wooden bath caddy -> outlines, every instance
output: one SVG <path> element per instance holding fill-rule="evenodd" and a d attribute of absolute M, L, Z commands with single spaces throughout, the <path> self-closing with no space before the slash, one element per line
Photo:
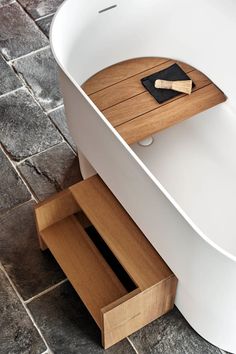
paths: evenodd
<path fill-rule="evenodd" d="M 116 64 L 101 71 L 86 81 L 82 87 L 96 105 L 127 143 L 130 144 L 137 142 L 170 126 L 193 116 L 218 104 L 224 102 L 226 98 L 222 91 L 214 85 L 209 78 L 199 71 L 184 63 L 163 58 L 153 58 L 147 58 L 133 59 Z M 176 62 L 185 72 L 196 85 L 191 95 L 183 94 L 164 103 L 160 104 L 147 92 L 141 83 L 140 79 L 169 67 Z"/>
<path fill-rule="evenodd" d="M 37 205 L 35 210 L 40 243 L 42 250 L 49 248 L 76 291 L 86 306 L 101 330 L 103 346 L 107 348 L 154 320 L 173 308 L 174 303 L 177 281 L 175 276 L 111 192 L 97 175 L 81 182 Z M 132 290 L 127 290 L 115 271 L 105 259 L 94 242 L 89 236 L 85 229 L 91 222 L 116 259 L 133 282 L 134 286 Z"/>

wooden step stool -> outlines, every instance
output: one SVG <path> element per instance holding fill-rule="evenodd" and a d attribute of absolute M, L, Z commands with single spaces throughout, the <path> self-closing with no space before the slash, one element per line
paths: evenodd
<path fill-rule="evenodd" d="M 52 253 L 101 330 L 103 347 L 107 348 L 164 314 L 173 308 L 176 290 L 177 279 L 125 210 L 100 178 L 96 175 L 84 181 L 80 182 L 37 205 L 35 210 L 41 250 L 49 248 Z M 135 290 L 128 291 L 115 272 L 107 262 L 85 230 L 89 223 L 93 225 L 113 254 L 135 285 Z"/>

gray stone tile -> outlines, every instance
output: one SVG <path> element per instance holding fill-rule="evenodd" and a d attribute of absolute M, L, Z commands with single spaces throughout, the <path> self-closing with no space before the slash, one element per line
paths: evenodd
<path fill-rule="evenodd" d="M 49 114 L 49 116 L 53 122 L 57 127 L 61 133 L 74 150 L 77 151 L 77 149 L 76 145 L 72 139 L 72 138 L 68 129 L 64 109 L 64 107 L 61 107 L 54 111 Z"/>
<path fill-rule="evenodd" d="M 49 36 L 50 26 L 53 18 L 54 16 L 54 14 L 51 15 L 41 19 L 37 20 L 36 23 L 48 38 Z"/>
<path fill-rule="evenodd" d="M 16 0 L 0 0 L 0 7 L 4 5 L 9 4 L 15 1 Z"/>
<path fill-rule="evenodd" d="M 79 168 L 78 158 L 72 151 L 66 143 L 62 143 L 40 154 L 26 160 L 18 166 L 20 173 L 30 186 L 39 200 L 42 200 L 54 193 L 66 188 L 82 179 Z"/>
<path fill-rule="evenodd" d="M 0 150 L 0 207 L 0 215 L 7 211 L 7 210 L 16 206 L 32 198 L 29 192 L 19 176 L 14 169 L 10 162 L 5 155 L 1 149 Z"/>
<path fill-rule="evenodd" d="M 220 350 L 206 341 L 195 332 L 190 326 L 178 310 L 176 307 L 172 311 L 130 336 L 130 338 L 139 354 L 201 354 L 205 353 L 210 354 L 221 354 Z"/>
<path fill-rule="evenodd" d="M 63 273 L 52 256 L 49 251 L 42 252 L 39 248 L 38 239 L 35 225 L 34 208 L 35 202 L 30 201 L 4 214 L 0 219 L 0 260 L 22 297 L 26 300 L 64 279 L 65 277 Z"/>
<path fill-rule="evenodd" d="M 25 80 L 32 90 L 36 98 L 45 110 L 49 110 L 54 108 L 62 104 L 62 97 L 59 88 L 57 70 L 57 66 L 50 49 L 48 47 L 47 49 L 34 53 L 29 56 L 20 59 L 15 61 L 14 64 L 15 69 L 23 76 Z"/>
<path fill-rule="evenodd" d="M 0 326 L 1 330 L 0 341 L 1 354 L 32 354 L 30 353 L 38 354 L 42 353 L 46 348 L 41 338 L 20 301 L 2 271 L 0 269 L 0 314 L 1 312 L 0 321 Z"/>
<path fill-rule="evenodd" d="M 40 17 L 42 17 L 55 12 L 59 6 L 63 1 L 64 0 L 18 0 L 21 4 L 32 17 L 36 19 Z"/>
<path fill-rule="evenodd" d="M 0 140 L 13 159 L 20 160 L 42 151 L 62 141 L 62 137 L 45 113 L 40 108 L 29 93 L 24 89 L 20 89 L 1 97 L 0 98 Z"/>
<path fill-rule="evenodd" d="M 48 40 L 44 34 L 40 30 L 36 25 L 32 19 L 27 15 L 19 5 L 16 2 L 2 7 L 0 7 L 0 50 L 7 60 L 13 59 L 31 52 L 31 51 L 36 50 L 49 44 Z"/>
<path fill-rule="evenodd" d="M 9 92 L 18 88 L 22 86 L 22 84 L 21 82 L 10 66 L 8 65 L 1 55 L 0 56 L 0 95 Z"/>
<path fill-rule="evenodd" d="M 66 282 L 55 289 L 39 298 L 32 301 L 29 305 L 30 310 L 32 313 L 36 322 L 43 334 L 53 352 L 60 354 L 73 354 L 127 354 L 135 354 L 135 352 L 129 343 L 126 339 L 107 350 L 103 350 L 101 346 L 100 331 L 77 295 L 68 282 Z"/>

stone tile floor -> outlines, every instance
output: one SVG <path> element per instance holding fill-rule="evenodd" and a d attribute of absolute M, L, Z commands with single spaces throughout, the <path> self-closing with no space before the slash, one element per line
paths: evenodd
<path fill-rule="evenodd" d="M 85 308 L 49 252 L 42 253 L 38 246 L 33 210 L 35 203 L 81 179 L 76 153 L 76 148 L 69 134 L 65 121 L 62 98 L 58 86 L 57 69 L 49 47 L 48 35 L 50 23 L 54 13 L 63 0 L 0 0 L 0 182 L 0 354 L 45 353 L 82 354 L 105 353 L 100 344 L 99 331 Z M 106 351 L 112 354 L 155 354 L 159 353 L 170 354 L 203 354 L 212 353 L 219 354 L 224 352 L 202 339 L 188 324 L 176 308 L 174 310 Z"/>

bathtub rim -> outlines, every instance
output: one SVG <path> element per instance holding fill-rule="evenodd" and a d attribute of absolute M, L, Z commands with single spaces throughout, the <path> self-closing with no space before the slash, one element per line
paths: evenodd
<path fill-rule="evenodd" d="M 209 245 L 224 256 L 231 260 L 231 261 L 236 262 L 236 255 L 233 254 L 227 251 L 209 238 L 192 220 L 184 210 L 180 206 L 177 202 L 170 194 L 160 182 L 147 167 L 145 164 L 136 154 L 106 118 L 81 87 L 72 76 L 64 65 L 60 60 L 58 56 L 54 47 L 53 40 L 53 35 L 54 27 L 60 12 L 63 11 L 64 6 L 69 2 L 75 1 L 73 0 L 65 0 L 58 8 L 56 12 L 53 17 L 50 27 L 49 36 L 50 47 L 52 51 L 54 57 L 57 63 L 60 68 L 72 83 L 75 87 L 88 103 L 94 110 L 103 122 L 112 132 L 114 136 L 123 146 L 141 168 L 161 192 L 174 207 L 181 216 L 200 237 Z M 227 101 L 223 103 L 232 111 L 231 104 Z"/>

